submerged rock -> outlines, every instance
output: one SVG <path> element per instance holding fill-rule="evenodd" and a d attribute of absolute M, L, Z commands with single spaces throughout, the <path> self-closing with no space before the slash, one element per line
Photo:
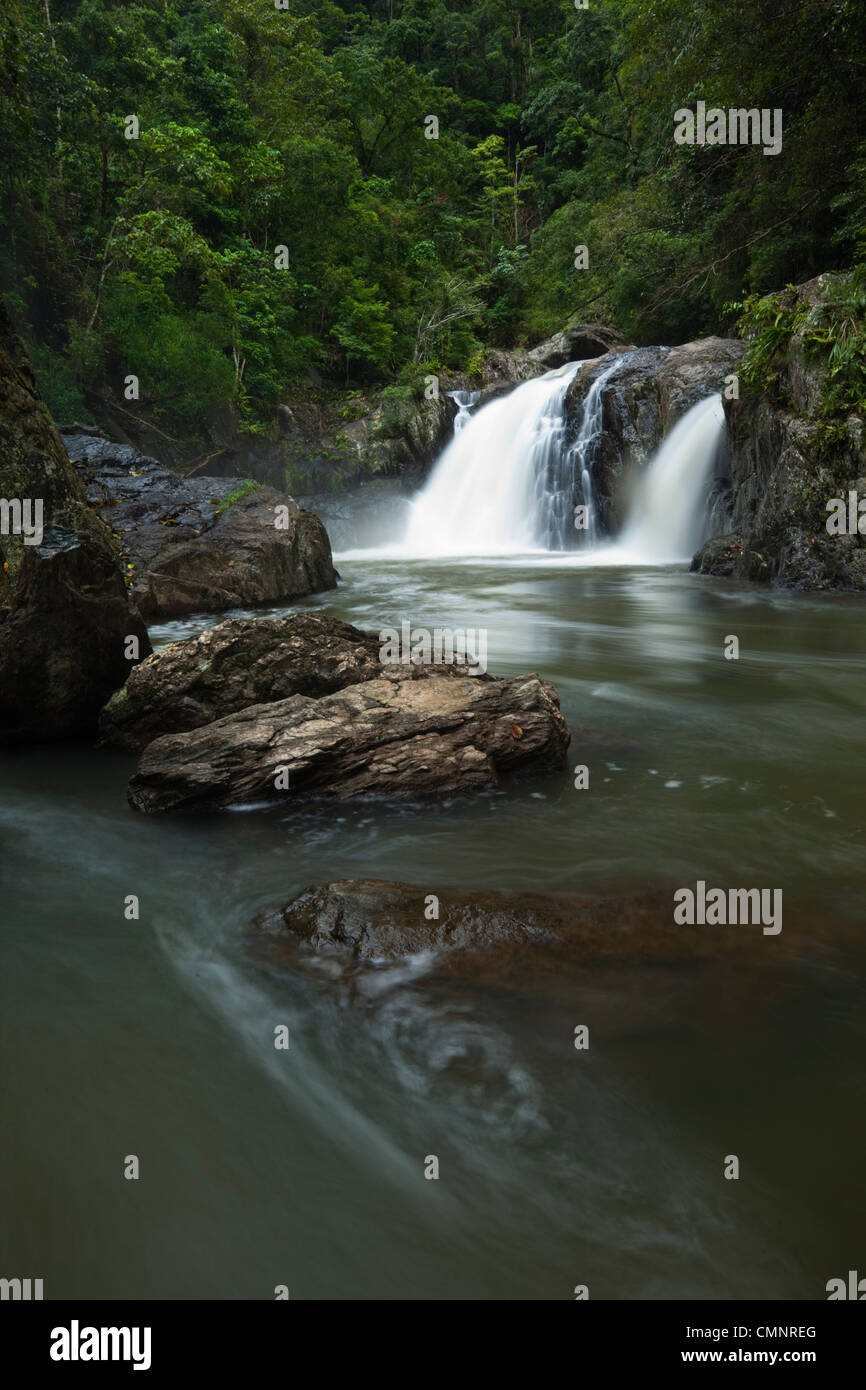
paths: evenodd
<path fill-rule="evenodd" d="M 378 637 L 331 618 L 302 612 L 283 619 L 227 619 L 195 637 L 168 644 L 134 669 L 127 684 L 112 697 L 100 716 L 100 730 L 107 743 L 137 753 L 158 736 L 194 729 L 252 705 L 283 699 L 296 694 L 318 698 L 348 686 L 382 676 Z"/>
<path fill-rule="evenodd" d="M 326 530 L 316 515 L 303 511 L 291 497 L 268 488 L 251 488 L 238 478 L 178 477 L 131 447 L 80 433 L 66 435 L 66 448 L 87 487 L 92 504 L 100 507 L 122 546 L 133 581 L 133 595 L 142 614 L 149 619 L 174 617 L 194 612 L 219 612 L 242 606 L 285 601 L 337 586 Z M 277 528 L 278 516 L 288 524 Z"/>
<path fill-rule="evenodd" d="M 93 734 L 99 710 L 112 690 L 123 683 L 130 670 L 126 639 L 136 637 L 141 656 L 151 651 L 142 619 L 131 605 L 111 535 L 88 503 L 48 412 L 37 391 L 26 354 L 5 309 L 0 302 L 0 498 L 4 502 L 0 543 L 0 741 L 5 743 Z M 29 537 L 21 525 L 28 518 Z"/>
<path fill-rule="evenodd" d="M 407 800 L 498 788 L 504 776 L 563 768 L 570 737 L 554 688 L 534 674 L 504 681 L 448 674 L 439 666 L 428 676 L 412 667 L 388 667 L 384 676 L 316 700 L 302 695 L 251 707 L 189 732 L 160 737 L 147 746 L 129 786 L 130 805 L 145 812 L 214 810 L 240 805 L 289 805 L 316 797 L 340 801 L 368 796 Z"/>
<path fill-rule="evenodd" d="M 430 952 L 447 963 L 453 958 L 495 954 L 498 961 L 520 963 L 528 952 L 562 953 L 572 963 L 673 962 L 715 955 L 721 946 L 741 950 L 750 940 L 749 930 L 697 929 L 674 924 L 672 895 L 660 892 L 593 898 L 586 895 L 482 891 L 470 892 L 382 880 L 349 880 L 310 887 L 286 904 L 262 908 L 244 930 L 251 947 L 272 964 L 292 967 L 311 952 L 366 966 Z"/>

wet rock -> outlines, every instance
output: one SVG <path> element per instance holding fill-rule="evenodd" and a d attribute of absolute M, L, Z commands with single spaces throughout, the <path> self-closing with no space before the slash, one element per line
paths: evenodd
<path fill-rule="evenodd" d="M 775 406 L 761 396 L 749 395 L 725 404 L 731 443 L 732 499 L 728 529 L 736 539 L 725 551 L 713 541 L 706 543 L 693 559 L 692 568 L 705 573 L 724 574 L 755 582 L 768 582 L 803 590 L 866 590 L 866 547 L 860 534 L 829 535 L 826 528 L 828 501 L 834 497 L 846 498 L 849 487 L 866 496 L 866 442 L 862 420 L 852 417 L 844 423 L 830 455 L 823 446 L 820 424 Z"/>
<path fill-rule="evenodd" d="M 822 414 L 828 367 L 806 352 L 806 327 L 801 326 L 794 334 L 779 368 L 772 399 L 753 390 L 741 391 L 740 399 L 725 402 L 730 442 L 731 493 L 726 529 L 739 540 L 726 557 L 709 542 L 695 555 L 692 568 L 802 590 L 866 590 L 866 538 L 858 534 L 829 534 L 827 504 L 836 497 L 846 501 L 850 489 L 866 497 L 866 423 L 857 415 L 827 421 Z M 815 313 L 834 277 L 822 275 L 783 293 L 783 302 Z"/>
<path fill-rule="evenodd" d="M 530 955 L 559 956 L 564 965 L 691 961 L 717 955 L 720 950 L 749 951 L 755 928 L 696 928 L 674 924 L 672 894 L 658 891 L 595 898 L 585 895 L 479 891 L 473 892 L 379 880 L 349 880 L 310 887 L 287 903 L 262 908 L 245 928 L 248 943 L 259 957 L 276 966 L 294 968 L 312 954 L 351 965 L 369 966 L 430 953 L 446 967 L 492 955 L 500 965 L 525 966 Z"/>
<path fill-rule="evenodd" d="M 611 374 L 601 391 L 601 431 L 589 446 L 588 461 L 594 484 L 602 529 L 610 533 L 618 530 L 624 518 L 623 484 L 630 472 L 643 466 L 656 450 L 663 434 L 658 393 L 655 379 L 669 349 L 645 348 L 608 353 L 584 363 L 570 385 L 566 396 L 567 440 L 571 444 L 579 435 L 583 422 L 586 399 L 597 380 L 612 368 Z"/>
<path fill-rule="evenodd" d="M 315 699 L 351 685 L 381 677 L 378 637 L 335 619 L 304 613 L 281 619 L 227 619 L 196 637 L 165 645 L 133 670 L 129 682 L 111 698 L 100 716 L 100 730 L 107 743 L 137 753 L 158 736 L 195 729 L 247 707 L 299 695 Z"/>
<path fill-rule="evenodd" d="M 137 607 L 147 619 L 164 619 L 194 612 L 220 612 L 235 607 L 290 600 L 337 585 L 326 531 L 317 517 L 302 510 L 290 496 L 259 486 L 245 493 L 243 480 L 207 477 L 180 478 L 130 447 L 79 433 L 65 435 L 66 450 L 84 482 L 92 505 L 97 506 L 122 545 Z M 277 529 L 278 506 L 287 508 L 287 526 Z"/>
<path fill-rule="evenodd" d="M 731 577 L 740 571 L 744 549 L 743 540 L 735 534 L 726 533 L 712 538 L 705 543 L 692 559 L 691 571 L 719 577 Z"/>
<path fill-rule="evenodd" d="M 563 927 L 562 915 L 540 895 L 474 894 L 437 890 L 439 920 L 430 920 L 429 894 L 423 887 L 399 882 L 359 880 L 333 883 L 307 889 L 284 907 L 270 907 L 257 914 L 249 928 L 250 934 L 270 938 L 275 946 L 301 943 L 317 952 L 337 951 L 363 961 L 391 960 L 423 952 L 486 949 L 538 939 L 552 940 Z"/>
<path fill-rule="evenodd" d="M 127 637 L 136 637 L 142 656 L 151 651 L 144 625 L 130 601 L 110 533 L 88 503 L 48 412 L 38 394 L 26 354 L 5 309 L 0 302 L 0 497 L 9 505 L 0 534 L 0 741 L 7 743 L 90 735 L 95 732 L 98 711 L 111 691 L 128 676 Z M 34 527 L 27 542 L 13 508 L 27 500 L 31 522 L 41 513 L 41 537 Z"/>
<path fill-rule="evenodd" d="M 667 435 L 683 415 L 706 396 L 724 392 L 726 378 L 737 371 L 745 350 L 744 344 L 738 340 L 710 337 L 672 348 L 666 353 L 655 377 L 659 403 L 659 414 L 663 435 Z"/>
<path fill-rule="evenodd" d="M 409 800 L 496 789 L 507 776 L 563 768 L 570 736 L 554 688 L 534 674 L 503 681 L 443 673 L 429 674 L 410 667 L 388 667 L 384 676 L 316 700 L 302 695 L 249 708 L 192 731 L 159 738 L 147 746 L 129 786 L 129 803 L 143 812 L 216 810 L 238 805 L 287 806 L 315 798 L 343 801 L 363 797 Z"/>

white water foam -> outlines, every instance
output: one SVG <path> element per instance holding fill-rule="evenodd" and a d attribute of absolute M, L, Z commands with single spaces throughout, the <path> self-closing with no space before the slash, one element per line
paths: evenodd
<path fill-rule="evenodd" d="M 589 455 L 602 430 L 602 386 L 617 370 L 619 358 L 599 376 L 588 392 L 576 443 L 566 448 L 566 393 L 581 365 L 574 362 L 526 383 L 466 419 L 435 465 L 431 478 L 413 502 L 404 538 L 381 548 L 345 551 L 337 559 L 421 559 L 451 561 L 524 558 L 531 563 L 553 563 L 579 567 L 603 565 L 659 565 L 686 561 L 708 534 L 708 499 L 716 457 L 725 427 L 720 395 L 702 399 L 681 418 L 642 473 L 623 529 L 617 538 L 600 538 L 597 529 L 598 508 Z M 577 473 L 592 524 L 583 549 L 569 550 Z"/>

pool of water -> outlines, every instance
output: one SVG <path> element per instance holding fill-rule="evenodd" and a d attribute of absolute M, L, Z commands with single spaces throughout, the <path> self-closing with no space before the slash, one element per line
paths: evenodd
<path fill-rule="evenodd" d="M 570 1298 L 579 1283 L 595 1298 L 825 1298 L 825 1282 L 862 1262 L 864 971 L 864 664 L 866 629 L 858 599 L 774 594 L 663 568 L 595 567 L 538 560 L 438 563 L 344 559 L 341 589 L 304 603 L 376 631 L 385 626 L 486 627 L 489 670 L 500 676 L 535 671 L 556 683 L 573 736 L 569 765 L 589 764 L 590 790 L 576 791 L 572 771 L 518 782 L 499 795 L 424 807 L 365 805 L 189 818 L 143 818 L 125 804 L 132 759 L 83 747 L 6 751 L 0 757 L 0 913 L 4 1140 L 0 1157 L 0 1275 L 44 1278 L 46 1297 L 271 1298 L 280 1283 L 296 1298 Z M 576 959 L 572 971 L 509 982 L 431 977 L 422 967 L 394 966 L 351 986 L 323 975 L 275 976 L 247 956 L 239 932 L 256 909 L 319 881 L 371 876 L 453 888 L 608 892 L 648 885 L 776 886 L 808 925 L 794 953 L 751 927 L 745 964 L 603 968 Z M 220 620 L 213 616 L 164 625 L 151 635 L 163 643 Z M 572 1047 L 578 1023 L 590 1026 L 589 1052 Z M 140 897 L 140 921 L 124 920 L 126 895 Z M 273 1049 L 276 1025 L 290 1027 L 290 1049 Z M 724 1179 L 725 1156 L 739 1156 L 740 1180 Z M 439 1157 L 439 1181 L 424 1179 L 427 1156 Z M 126 1156 L 139 1158 L 139 1180 L 124 1179 Z M 723 656 L 730 635 L 739 638 L 739 661 Z M 607 735 L 608 745 L 581 736 L 583 726 Z"/>

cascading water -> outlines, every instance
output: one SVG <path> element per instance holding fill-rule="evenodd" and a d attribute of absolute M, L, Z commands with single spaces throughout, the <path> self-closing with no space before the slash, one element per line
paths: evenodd
<path fill-rule="evenodd" d="M 617 557 L 638 564 L 656 564 L 689 559 L 708 533 L 708 500 L 716 458 L 724 436 L 725 422 L 721 396 L 714 395 L 699 402 L 686 413 L 662 443 L 640 482 L 628 517 L 616 544 Z"/>
<path fill-rule="evenodd" d="M 576 478 L 579 470 L 583 505 L 587 508 L 587 524 L 583 531 L 588 547 L 594 547 L 598 540 L 598 506 L 592 471 L 595 452 L 602 435 L 603 417 L 603 387 L 620 365 L 617 359 L 601 373 L 591 385 L 583 404 L 583 413 L 577 437 L 569 452 L 572 479 Z M 564 535 L 558 549 L 569 549 Z"/>
<path fill-rule="evenodd" d="M 454 400 L 458 410 L 453 423 L 453 432 L 455 438 L 459 435 L 471 419 L 470 410 L 476 404 L 480 394 L 478 391 L 459 390 L 448 393 L 450 399 Z"/>
<path fill-rule="evenodd" d="M 504 554 L 556 548 L 573 512 L 571 466 L 567 464 L 568 482 L 564 477 L 565 395 L 581 364 L 572 363 L 521 385 L 507 396 L 489 403 L 466 423 L 442 455 L 431 478 L 414 503 L 403 550 L 414 555 L 467 555 Z"/>
<path fill-rule="evenodd" d="M 598 450 L 603 437 L 603 390 L 622 364 L 622 355 L 607 366 L 588 390 L 574 443 L 567 445 L 566 395 L 581 363 L 570 363 L 522 385 L 470 415 L 479 393 L 464 391 L 451 393 L 459 409 L 454 422 L 455 437 L 439 458 L 431 478 L 412 504 L 403 540 L 378 548 L 378 554 L 409 557 L 467 557 L 491 555 L 554 554 L 571 563 L 654 565 L 686 560 L 713 529 L 710 513 L 712 477 L 725 427 L 720 395 L 706 398 L 686 412 L 642 472 L 624 526 L 616 539 L 600 536 L 596 471 Z M 588 525 L 575 530 L 575 503 L 582 499 Z"/>

